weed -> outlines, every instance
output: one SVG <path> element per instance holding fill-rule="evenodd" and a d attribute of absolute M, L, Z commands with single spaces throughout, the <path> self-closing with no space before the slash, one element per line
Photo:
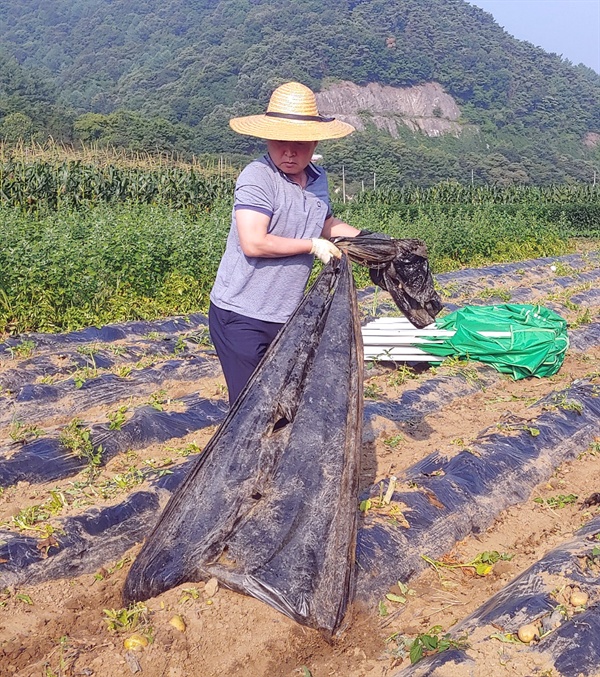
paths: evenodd
<path fill-rule="evenodd" d="M 203 327 L 196 332 L 191 333 L 186 336 L 186 340 L 201 346 L 204 347 L 212 348 L 213 346 L 208 327 Z"/>
<path fill-rule="evenodd" d="M 88 346 L 84 345 L 77 348 L 77 352 L 87 357 L 89 364 L 75 371 L 71 376 L 75 384 L 76 388 L 81 388 L 86 381 L 98 377 L 98 370 L 95 359 L 95 354 L 98 350 L 96 345 Z"/>
<path fill-rule="evenodd" d="M 571 276 L 576 275 L 577 271 L 571 266 L 561 261 L 557 261 L 552 264 L 552 271 L 558 276 Z"/>
<path fill-rule="evenodd" d="M 578 456 L 578 460 L 582 458 L 586 455 L 588 455 L 596 457 L 600 455 L 600 437 L 596 437 L 590 444 L 587 449 Z"/>
<path fill-rule="evenodd" d="M 59 438 L 60 442 L 76 456 L 87 462 L 91 478 L 94 476 L 97 469 L 101 464 L 102 458 L 102 444 L 95 448 L 91 438 L 91 430 L 83 426 L 83 422 L 79 419 L 75 418 L 61 431 Z"/>
<path fill-rule="evenodd" d="M 407 600 L 408 596 L 412 596 L 416 594 L 414 590 L 409 588 L 407 585 L 400 581 L 397 581 L 396 585 L 392 587 L 392 591 L 386 594 L 385 596 L 387 600 L 394 603 L 405 604 Z"/>
<path fill-rule="evenodd" d="M 467 637 L 465 634 L 456 640 L 452 639 L 449 633 L 440 636 L 442 630 L 441 626 L 435 626 L 426 633 L 419 634 L 413 641 L 410 647 L 409 655 L 411 664 L 415 664 L 424 657 L 445 651 L 451 648 L 459 649 L 463 649 L 467 648 Z"/>
<path fill-rule="evenodd" d="M 69 644 L 70 638 L 66 635 L 59 637 L 58 644 L 58 664 L 55 671 L 48 662 L 44 662 L 44 677 L 62 677 L 67 674 L 70 674 L 72 666 L 79 652 L 69 652 L 70 647 Z"/>
<path fill-rule="evenodd" d="M 487 287 L 477 293 L 479 298 L 484 300 L 493 298 L 494 299 L 498 298 L 507 304 L 511 300 L 512 296 L 511 291 L 504 289 L 500 289 L 491 287 Z"/>
<path fill-rule="evenodd" d="M 150 610 L 144 603 L 139 602 L 126 608 L 116 609 L 103 609 L 104 617 L 108 630 L 115 632 L 119 632 L 132 631 L 140 626 L 148 628 Z"/>
<path fill-rule="evenodd" d="M 450 298 L 454 297 L 459 295 L 460 289 L 460 285 L 456 282 L 452 282 L 442 286 L 436 281 L 434 285 L 438 292 L 443 296 Z"/>
<path fill-rule="evenodd" d="M 411 527 L 402 512 L 402 504 L 392 500 L 396 485 L 397 478 L 393 476 L 389 480 L 386 490 L 384 494 L 384 484 L 382 481 L 379 486 L 380 491 L 379 496 L 366 499 L 360 502 L 359 509 L 365 516 L 371 511 L 383 517 L 388 517 L 391 525 L 395 527 L 401 526 L 407 528 Z"/>
<path fill-rule="evenodd" d="M 442 634 L 442 626 L 437 625 L 428 630 L 426 633 L 420 633 L 413 639 L 399 633 L 396 633 L 389 638 L 387 642 L 395 641 L 396 645 L 396 649 L 392 652 L 394 656 L 403 658 L 409 656 L 411 664 L 415 664 L 425 657 L 446 651 L 451 648 L 463 650 L 468 648 L 467 635 L 465 634 L 454 640 L 449 633 Z"/>
<path fill-rule="evenodd" d="M 21 358 L 26 358 L 30 357 L 33 353 L 37 344 L 32 340 L 27 339 L 19 343 L 14 346 L 7 347 L 5 351 L 10 353 L 12 359 Z"/>
<path fill-rule="evenodd" d="M 179 600 L 179 604 L 184 603 L 189 601 L 196 600 L 200 598 L 200 593 L 197 588 L 194 587 L 190 588 L 182 588 L 182 594 Z"/>
<path fill-rule="evenodd" d="M 600 547 L 596 546 L 586 555 L 585 562 L 587 568 L 597 572 L 600 565 Z"/>
<path fill-rule="evenodd" d="M 179 336 L 175 344 L 173 352 L 176 356 L 188 351 L 186 340 L 183 336 Z"/>
<path fill-rule="evenodd" d="M 44 430 L 32 424 L 25 424 L 15 419 L 11 424 L 9 435 L 15 443 L 26 443 L 39 437 L 44 434 Z"/>
<path fill-rule="evenodd" d="M 165 389 L 161 389 L 151 394 L 147 404 L 159 411 L 164 411 L 164 404 L 169 404 L 170 400 L 166 398 L 167 392 Z"/>
<path fill-rule="evenodd" d="M 183 447 L 178 449 L 176 452 L 179 456 L 185 457 L 196 454 L 200 453 L 204 450 L 196 442 L 192 441 Z"/>
<path fill-rule="evenodd" d="M 573 504 L 578 500 L 578 496 L 573 494 L 565 495 L 561 495 L 563 494 L 545 499 L 540 497 L 534 498 L 534 502 L 542 505 L 546 505 L 553 509 L 562 509 L 568 505 Z"/>
<path fill-rule="evenodd" d="M 76 348 L 76 351 L 80 354 L 89 357 L 95 364 L 94 357 L 95 353 L 97 353 L 99 349 L 99 345 L 93 344 L 91 345 L 83 345 Z"/>
<path fill-rule="evenodd" d="M 453 356 L 445 359 L 443 361 L 440 368 L 442 368 L 452 375 L 460 375 L 471 385 L 481 385 L 482 381 L 481 377 L 475 366 L 471 363 L 469 359 L 464 359 L 458 356 Z"/>
<path fill-rule="evenodd" d="M 125 404 L 116 410 L 108 413 L 107 417 L 109 421 L 109 430 L 120 430 L 127 419 L 125 414 L 128 412 L 128 408 Z"/>
<path fill-rule="evenodd" d="M 48 519 L 59 514 L 68 503 L 64 493 L 56 490 L 50 490 L 50 497 L 44 503 L 30 506 L 21 510 L 8 521 L 7 525 L 22 531 L 34 531 L 40 534 L 41 539 L 48 539 L 54 534 L 55 530 L 53 526 L 47 522 Z M 49 543 L 49 546 L 54 543 Z"/>
<path fill-rule="evenodd" d="M 135 367 L 138 371 L 155 365 L 158 360 L 157 356 L 145 355 L 138 360 L 135 364 Z"/>
<path fill-rule="evenodd" d="M 47 385 L 51 385 L 60 380 L 60 374 L 50 374 L 36 378 L 36 383 L 44 384 Z"/>
<path fill-rule="evenodd" d="M 575 329 L 583 325 L 586 325 L 591 323 L 593 319 L 590 308 L 586 308 L 579 312 L 573 322 L 568 323 L 568 327 L 571 329 Z"/>
<path fill-rule="evenodd" d="M 33 601 L 30 596 L 24 593 L 18 593 L 15 595 L 15 599 L 24 603 L 30 606 L 33 606 Z"/>
<path fill-rule="evenodd" d="M 544 408 L 548 408 L 557 407 L 567 411 L 573 411 L 580 415 L 583 413 L 583 405 L 575 400 L 569 399 L 565 393 L 554 393 L 550 399 L 550 405 L 545 405 Z"/>
<path fill-rule="evenodd" d="M 396 365 L 396 368 L 388 375 L 386 380 L 388 385 L 391 387 L 398 387 L 410 380 L 419 378 L 413 369 L 404 364 L 402 365 Z"/>
<path fill-rule="evenodd" d="M 546 298 L 549 301 L 553 301 L 562 304 L 566 309 L 574 311 L 580 308 L 579 304 L 572 302 L 571 297 L 582 292 L 587 291 L 591 288 L 591 283 L 585 283 L 579 285 L 569 286 L 569 288 L 556 293 L 548 294 Z"/>
<path fill-rule="evenodd" d="M 395 435 L 384 439 L 384 443 L 387 447 L 394 448 L 398 447 L 400 443 L 404 442 L 405 440 L 404 436 L 400 434 Z"/>
<path fill-rule="evenodd" d="M 113 567 L 105 568 L 104 567 L 98 572 L 94 576 L 94 580 L 103 580 L 109 577 L 117 571 L 122 569 L 125 565 L 131 563 L 131 557 L 127 556 L 117 562 Z"/>
<path fill-rule="evenodd" d="M 127 378 L 131 373 L 132 367 L 128 365 L 120 365 L 122 366 L 113 367 L 113 373 L 121 378 Z"/>
<path fill-rule="evenodd" d="M 127 492 L 144 482 L 146 478 L 146 474 L 141 470 L 136 468 L 132 468 L 123 473 L 117 473 L 111 478 L 104 481 L 98 488 L 103 498 L 109 498 L 119 492 Z"/>
<path fill-rule="evenodd" d="M 172 473 L 172 471 L 167 467 L 173 464 L 173 460 L 167 457 L 162 459 L 157 460 L 153 459 L 146 459 L 144 462 L 149 468 L 155 478 L 159 478 Z"/>
<path fill-rule="evenodd" d="M 364 387 L 364 397 L 367 399 L 378 399 L 383 394 L 383 390 L 378 384 L 374 383 L 366 383 Z"/>
<path fill-rule="evenodd" d="M 454 562 L 445 562 L 440 560 L 436 560 L 425 555 L 420 556 L 437 571 L 443 568 L 451 569 L 462 568 L 472 568 L 478 576 L 486 576 L 492 572 L 494 564 L 500 561 L 509 561 L 515 556 L 505 553 L 500 553 L 497 551 L 485 551 L 480 553 L 471 561 L 466 563 Z"/>

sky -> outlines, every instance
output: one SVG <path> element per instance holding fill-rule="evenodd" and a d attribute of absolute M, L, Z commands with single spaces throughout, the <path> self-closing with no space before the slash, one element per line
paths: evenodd
<path fill-rule="evenodd" d="M 470 4 L 478 6 L 494 16 L 495 21 L 509 33 L 520 40 L 525 40 L 550 52 L 561 55 L 576 65 L 582 63 L 600 73 L 600 0 L 468 0 Z"/>

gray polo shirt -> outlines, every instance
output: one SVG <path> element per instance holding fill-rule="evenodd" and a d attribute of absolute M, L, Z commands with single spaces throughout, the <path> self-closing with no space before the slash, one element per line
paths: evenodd
<path fill-rule="evenodd" d="M 304 190 L 290 179 L 273 164 L 267 154 L 248 165 L 240 174 L 236 184 L 232 223 L 225 249 L 210 296 L 211 302 L 220 308 L 260 320 L 283 323 L 288 319 L 302 299 L 305 287 L 311 271 L 314 256 L 307 254 L 276 258 L 248 257 L 242 251 L 236 224 L 236 209 L 250 209 L 271 217 L 267 233 L 288 238 L 311 238 L 320 236 L 326 219 L 331 215 L 326 174 L 323 169 L 311 164 L 306 170 L 308 182 Z"/>

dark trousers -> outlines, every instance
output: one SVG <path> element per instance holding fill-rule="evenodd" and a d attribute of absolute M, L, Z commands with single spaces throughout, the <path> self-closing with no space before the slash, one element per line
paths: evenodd
<path fill-rule="evenodd" d="M 283 323 L 268 322 L 255 319 L 230 311 L 222 309 L 211 303 L 209 310 L 209 328 L 211 339 L 218 355 L 228 388 L 230 406 L 235 401 L 279 331 L 283 327 Z"/>

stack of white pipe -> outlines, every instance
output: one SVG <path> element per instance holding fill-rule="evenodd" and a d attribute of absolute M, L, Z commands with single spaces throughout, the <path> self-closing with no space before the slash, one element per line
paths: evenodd
<path fill-rule="evenodd" d="M 442 339 L 453 336 L 455 332 L 450 330 L 441 330 L 433 323 L 419 330 L 406 317 L 383 317 L 375 320 L 362 327 L 362 333 L 364 349 L 364 360 L 370 360 L 409 362 L 417 361 L 438 362 L 444 360 L 439 356 L 433 355 L 414 345 L 438 338 Z M 494 331 L 480 331 L 481 336 L 501 338 L 511 336 L 510 332 Z"/>

